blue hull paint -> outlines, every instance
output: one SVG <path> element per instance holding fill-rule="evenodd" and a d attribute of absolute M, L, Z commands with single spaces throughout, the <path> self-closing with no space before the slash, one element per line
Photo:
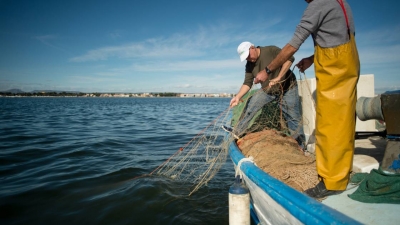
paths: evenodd
<path fill-rule="evenodd" d="M 266 173 L 252 163 L 244 161 L 241 165 L 241 171 L 253 182 L 275 201 L 290 213 L 291 215 L 304 224 L 362 224 L 357 221 L 301 193 Z M 229 153 L 233 162 L 237 165 L 238 163 L 244 156 L 237 146 L 235 142 L 232 142 L 229 147 Z M 252 216 L 256 215 L 252 206 L 251 208 L 253 209 Z M 256 223 L 258 223 L 258 218 L 256 217 Z"/>

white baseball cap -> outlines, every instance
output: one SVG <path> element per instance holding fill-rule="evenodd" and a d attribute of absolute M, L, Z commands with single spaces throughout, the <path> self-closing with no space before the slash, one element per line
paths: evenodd
<path fill-rule="evenodd" d="M 243 42 L 238 46 L 237 51 L 240 57 L 241 62 L 245 61 L 246 59 L 249 55 L 249 50 L 251 46 L 255 46 L 252 43 L 248 42 Z"/>

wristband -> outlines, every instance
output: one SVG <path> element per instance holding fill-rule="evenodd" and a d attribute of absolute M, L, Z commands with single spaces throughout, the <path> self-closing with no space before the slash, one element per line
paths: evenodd
<path fill-rule="evenodd" d="M 272 71 L 267 68 L 269 67 L 265 67 L 265 70 L 268 75 L 272 74 Z"/>

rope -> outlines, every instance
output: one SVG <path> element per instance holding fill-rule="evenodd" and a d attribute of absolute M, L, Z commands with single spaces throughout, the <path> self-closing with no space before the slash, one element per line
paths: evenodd
<path fill-rule="evenodd" d="M 235 177 L 237 177 L 239 175 L 242 180 L 243 177 L 243 173 L 240 168 L 242 163 L 245 162 L 250 162 L 254 164 L 254 158 L 251 156 L 247 158 L 241 158 L 243 159 L 239 160 L 238 164 L 235 170 Z"/>
<path fill-rule="evenodd" d="M 316 104 L 314 98 L 312 97 L 312 93 L 309 85 L 306 83 L 305 86 L 307 87 L 308 91 L 309 95 L 310 94 L 314 107 L 315 108 L 316 108 Z M 302 73 L 304 77 L 304 81 L 307 82 L 307 78 L 305 72 L 301 72 L 299 68 L 300 79 L 301 81 L 301 75 Z"/>

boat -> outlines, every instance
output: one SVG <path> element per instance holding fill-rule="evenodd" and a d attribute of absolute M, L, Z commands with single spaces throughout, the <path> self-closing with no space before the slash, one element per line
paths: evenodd
<path fill-rule="evenodd" d="M 250 214 L 251 218 L 255 224 L 358 224 L 397 224 L 399 220 L 400 204 L 376 203 L 366 203 L 354 200 L 347 196 L 357 190 L 357 185 L 349 184 L 345 191 L 337 195 L 329 196 L 322 200 L 316 200 L 293 188 L 265 172 L 256 165 L 251 158 L 246 158 L 237 145 L 235 140 L 232 140 L 229 145 L 229 154 L 236 171 L 240 172 L 241 178 L 250 191 Z M 357 139 L 355 145 L 358 150 L 368 149 L 383 154 L 387 143 L 387 138 L 371 135 L 364 138 Z M 368 133 L 365 129 L 365 124 L 361 124 L 358 120 L 357 129 L 359 134 Z M 365 78 L 370 79 L 371 75 L 360 79 L 361 84 Z M 312 129 L 305 129 L 305 131 L 309 130 L 311 134 Z"/>
<path fill-rule="evenodd" d="M 266 173 L 249 160 L 243 160 L 247 159 L 241 152 L 233 140 L 229 147 L 229 155 L 236 168 L 240 162 L 240 171 L 242 171 L 242 178 L 249 189 L 251 198 L 251 217 L 255 224 L 356 224 L 396 224 L 399 220 L 400 205 L 392 204 L 375 204 L 359 202 L 349 198 L 348 195 L 354 192 L 356 188 L 350 184 L 345 192 L 334 196 L 330 196 L 321 202 L 307 196 Z"/>
<path fill-rule="evenodd" d="M 250 161 L 246 161 L 240 162 L 245 158 L 237 146 L 235 142 L 231 142 L 228 150 L 235 167 L 241 162 L 240 168 L 242 172 L 242 178 L 249 189 L 251 198 L 251 217 L 255 224 L 361 224 L 355 220 L 301 193 L 266 173 Z"/>

